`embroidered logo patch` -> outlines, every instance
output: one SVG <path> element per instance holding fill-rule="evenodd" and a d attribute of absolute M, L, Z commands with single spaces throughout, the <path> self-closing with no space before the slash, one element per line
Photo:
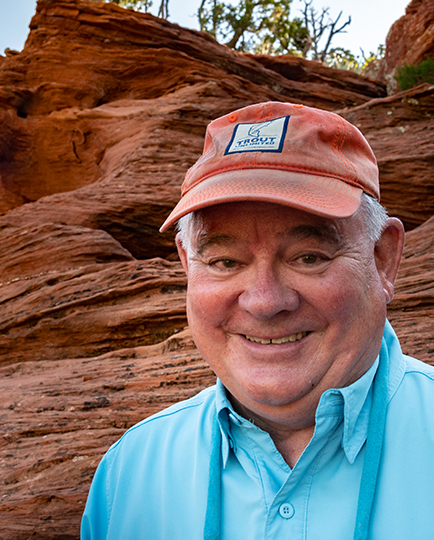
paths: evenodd
<path fill-rule="evenodd" d="M 243 152 L 281 152 L 282 150 L 288 123 L 290 116 L 286 116 L 269 121 L 253 124 L 238 124 L 235 128 L 230 142 L 224 155 Z"/>

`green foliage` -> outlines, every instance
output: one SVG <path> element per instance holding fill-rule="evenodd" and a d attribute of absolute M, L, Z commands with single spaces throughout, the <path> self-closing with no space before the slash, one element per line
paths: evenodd
<path fill-rule="evenodd" d="M 324 63 L 328 66 L 337 69 L 343 69 L 352 71 L 363 74 L 364 71 L 371 62 L 378 60 L 384 57 L 385 51 L 385 45 L 379 45 L 376 53 L 370 52 L 367 57 L 361 48 L 361 55 L 359 56 L 354 55 L 350 50 L 339 47 L 330 49 L 327 54 Z"/>
<path fill-rule="evenodd" d="M 148 12 L 153 3 L 152 0 L 105 0 L 106 4 L 110 2 L 125 8 L 133 9 L 137 11 Z"/>
<path fill-rule="evenodd" d="M 434 84 L 434 62 L 432 58 L 428 57 L 419 64 L 417 65 L 409 65 L 405 64 L 397 69 L 397 73 L 396 78 L 402 91 L 409 89 L 423 83 L 429 83 Z"/>
<path fill-rule="evenodd" d="M 198 13 L 200 29 L 211 34 L 220 42 L 224 42 L 230 47 L 244 52 L 281 53 L 287 52 L 296 47 L 298 42 L 303 41 L 304 32 L 301 28 L 302 24 L 300 19 L 292 21 L 289 20 L 290 6 L 292 0 L 241 0 L 235 5 L 215 0 L 202 0 Z"/>
<path fill-rule="evenodd" d="M 200 29 L 209 33 L 216 39 L 220 38 L 221 28 L 225 23 L 226 9 L 227 6 L 223 3 L 216 0 L 207 1 L 203 0 L 202 1 L 198 10 L 198 18 Z"/>
<path fill-rule="evenodd" d="M 367 57 L 364 52 L 361 48 L 361 57 L 358 57 L 359 65 L 355 70 L 356 71 L 363 74 L 368 67 L 371 62 L 375 62 L 384 58 L 385 52 L 385 45 L 380 44 L 377 49 L 375 53 L 371 51 Z"/>
<path fill-rule="evenodd" d="M 350 50 L 339 47 L 328 50 L 325 60 L 325 64 L 332 68 L 339 69 L 344 69 L 348 70 L 357 71 L 360 69 L 360 62 L 359 58 L 354 55 Z"/>
<path fill-rule="evenodd" d="M 313 58 L 337 67 L 349 68 L 358 63 L 355 58 L 350 52 L 343 49 L 333 49 L 328 53 L 333 37 L 344 30 L 351 22 L 351 16 L 344 24 L 338 25 L 342 12 L 333 20 L 328 17 L 328 8 L 323 8 L 319 14 L 312 5 L 312 0 L 304 0 L 303 17 L 290 18 L 290 9 L 292 0 L 240 0 L 233 6 L 229 0 L 202 0 L 198 12 L 199 25 L 202 30 L 211 34 L 220 42 L 240 51 L 261 54 L 292 54 L 305 57 L 309 54 Z M 321 49 L 319 48 L 321 39 L 326 40 Z"/>
<path fill-rule="evenodd" d="M 281 14 L 277 12 L 276 16 L 268 20 L 265 26 L 265 30 L 257 35 L 259 43 L 255 46 L 254 52 L 258 54 L 292 54 L 301 56 L 301 52 L 305 46 L 309 36 L 308 30 L 304 27 L 303 22 L 299 17 L 292 20 L 287 19 Z"/>
<path fill-rule="evenodd" d="M 153 4 L 153 0 L 103 0 L 107 3 L 114 3 L 122 7 L 135 10 L 135 11 L 148 12 Z M 158 17 L 168 19 L 169 15 L 168 5 L 170 0 L 161 0 L 158 12 Z M 94 0 L 92 1 L 98 1 Z"/>

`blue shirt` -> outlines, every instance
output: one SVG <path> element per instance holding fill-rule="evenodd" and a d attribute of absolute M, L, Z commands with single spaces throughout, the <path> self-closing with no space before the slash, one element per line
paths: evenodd
<path fill-rule="evenodd" d="M 203 540 L 207 501 L 212 423 L 216 408 L 222 437 L 221 448 L 222 467 L 221 474 L 222 491 L 220 532 L 222 540 L 269 540 L 286 539 L 309 540 L 349 540 L 353 538 L 372 399 L 372 384 L 378 365 L 378 358 L 367 373 L 349 387 L 329 390 L 323 394 L 317 409 L 314 435 L 293 469 L 286 464 L 269 435 L 236 413 L 227 398 L 221 383 L 146 419 L 129 430 L 105 455 L 94 477 L 82 522 L 82 540 Z M 369 528 L 369 540 L 433 540 L 434 533 L 434 368 L 402 354 L 398 341 L 390 325 L 386 323 L 384 338 L 390 358 L 387 398 L 388 402 L 384 441 Z"/>

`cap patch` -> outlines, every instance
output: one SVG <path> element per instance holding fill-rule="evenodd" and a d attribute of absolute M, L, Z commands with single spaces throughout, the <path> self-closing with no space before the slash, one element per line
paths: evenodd
<path fill-rule="evenodd" d="M 283 145 L 290 116 L 286 116 L 269 121 L 254 124 L 248 123 L 236 125 L 230 142 L 225 151 L 225 155 L 229 154 L 247 152 L 282 152 Z"/>

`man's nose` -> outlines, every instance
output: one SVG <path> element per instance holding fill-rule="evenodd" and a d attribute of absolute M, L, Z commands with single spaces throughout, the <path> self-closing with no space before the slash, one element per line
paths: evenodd
<path fill-rule="evenodd" d="M 300 306 L 300 298 L 298 292 L 292 288 L 290 284 L 277 272 L 271 268 L 257 268 L 250 276 L 246 276 L 246 280 L 243 288 L 243 292 L 239 295 L 238 300 L 240 308 L 261 320 L 267 320 L 284 311 L 294 311 Z"/>

